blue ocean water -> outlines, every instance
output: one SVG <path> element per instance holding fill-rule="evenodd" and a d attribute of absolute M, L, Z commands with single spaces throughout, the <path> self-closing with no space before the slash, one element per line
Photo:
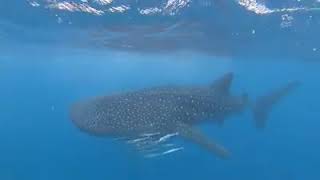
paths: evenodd
<path fill-rule="evenodd" d="M 1 144 L 0 171 L 0 180 L 28 179 L 37 180 L 70 179 L 87 180 L 120 179 L 148 180 L 173 179 L 243 179 L 282 180 L 319 179 L 320 148 L 319 97 L 320 88 L 319 39 L 320 22 L 318 8 L 320 4 L 316 1 L 301 2 L 293 1 L 230 1 L 226 2 L 215 0 L 139 1 L 86 1 L 17 1 L 0 1 L 0 106 L 0 140 Z M 227 119 L 223 126 L 212 124 L 199 125 L 199 129 L 211 139 L 216 140 L 232 152 L 231 157 L 226 160 L 221 159 L 195 144 L 177 140 L 179 145 L 185 147 L 182 151 L 153 158 L 146 158 L 124 143 L 110 138 L 95 137 L 82 132 L 71 122 L 69 115 L 70 107 L 75 101 L 89 97 L 170 84 L 185 85 L 204 85 L 209 84 L 226 72 L 234 72 L 235 76 L 231 92 L 237 95 L 247 92 L 250 98 L 256 98 L 290 81 L 298 80 L 302 85 L 282 100 L 272 109 L 265 129 L 256 129 L 250 109 Z M 159 14 L 147 15 L 135 10 L 149 9 L 146 7 L 158 7 Z M 89 7 L 104 11 L 103 15 L 95 15 L 92 9 L 88 12 Z M 125 12 L 110 11 L 121 6 Z M 261 10 L 262 6 L 269 9 Z"/>

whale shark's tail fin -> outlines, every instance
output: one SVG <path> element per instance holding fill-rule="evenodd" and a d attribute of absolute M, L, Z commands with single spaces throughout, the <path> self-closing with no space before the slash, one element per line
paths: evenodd
<path fill-rule="evenodd" d="M 263 96 L 257 98 L 257 99 L 253 106 L 253 114 L 255 123 L 257 128 L 263 128 L 265 127 L 269 112 L 270 112 L 274 104 L 275 104 L 280 101 L 279 100 L 285 96 L 293 90 L 297 88 L 300 84 L 298 81 L 293 81 L 280 88 L 276 89 L 269 93 Z"/>

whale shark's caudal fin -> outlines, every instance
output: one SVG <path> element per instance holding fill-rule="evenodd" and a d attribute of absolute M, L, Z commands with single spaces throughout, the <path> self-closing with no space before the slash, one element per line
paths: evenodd
<path fill-rule="evenodd" d="M 232 72 L 230 72 L 223 75 L 223 76 L 214 81 L 210 87 L 215 91 L 223 94 L 228 95 L 229 93 L 230 88 L 234 75 Z"/>
<path fill-rule="evenodd" d="M 253 106 L 253 114 L 255 122 L 257 128 L 263 128 L 266 126 L 266 122 L 268 117 L 268 115 L 272 108 L 274 104 L 275 104 L 280 101 L 279 100 L 285 96 L 290 92 L 298 87 L 300 83 L 298 81 L 294 81 L 289 83 L 283 87 L 276 89 L 269 93 L 263 96 L 257 98 L 256 102 L 255 103 Z"/>
<path fill-rule="evenodd" d="M 180 122 L 176 124 L 176 129 L 179 135 L 186 139 L 187 140 L 189 140 L 203 147 L 210 152 L 211 152 L 217 155 L 221 158 L 225 159 L 229 157 L 230 153 L 221 145 L 211 140 L 210 140 L 206 137 L 201 132 L 194 128 L 186 124 Z"/>

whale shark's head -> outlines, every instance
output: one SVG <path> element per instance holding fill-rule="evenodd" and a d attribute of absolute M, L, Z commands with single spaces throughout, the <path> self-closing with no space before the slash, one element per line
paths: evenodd
<path fill-rule="evenodd" d="M 72 121 L 80 130 L 94 134 L 102 134 L 104 130 L 102 125 L 101 124 L 103 118 L 103 112 L 99 111 L 99 102 L 95 100 L 90 100 L 88 101 L 78 102 L 72 105 L 70 111 L 70 117 Z"/>

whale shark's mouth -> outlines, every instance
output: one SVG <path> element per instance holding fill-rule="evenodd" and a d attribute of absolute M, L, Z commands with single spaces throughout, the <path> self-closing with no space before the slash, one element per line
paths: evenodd
<path fill-rule="evenodd" d="M 83 103 L 76 103 L 71 106 L 69 114 L 70 118 L 75 125 L 81 129 L 83 128 L 84 124 L 83 124 L 85 116 L 84 116 L 85 114 L 83 110 L 86 109 L 83 107 L 85 107 Z"/>
<path fill-rule="evenodd" d="M 72 121 L 80 130 L 85 131 L 91 132 L 92 130 L 97 128 L 97 124 L 98 118 L 94 104 L 90 102 L 78 102 L 74 104 L 73 104 L 70 109 L 70 117 Z"/>

